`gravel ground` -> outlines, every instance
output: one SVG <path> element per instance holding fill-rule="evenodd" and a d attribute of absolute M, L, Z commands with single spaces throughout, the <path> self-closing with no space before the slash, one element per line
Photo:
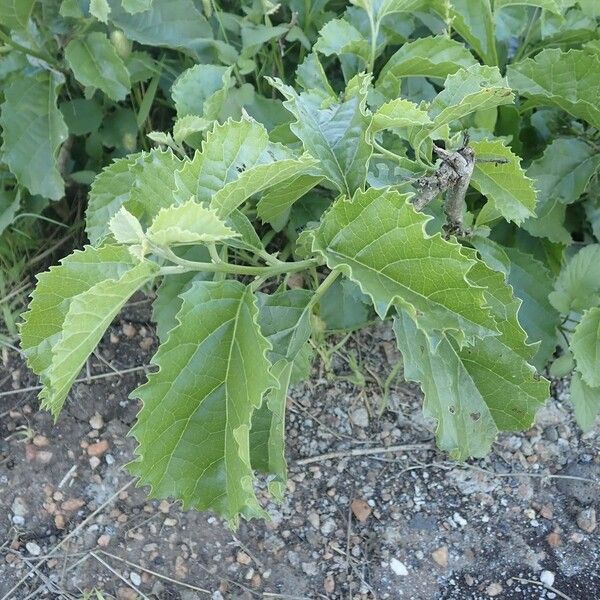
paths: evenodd
<path fill-rule="evenodd" d="M 156 346 L 144 302 L 129 307 L 122 320 L 114 325 L 90 363 L 91 381 L 78 383 L 56 425 L 46 412 L 38 412 L 34 391 L 0 396 L 0 595 L 0 599 L 83 598 L 86 591 L 100 589 L 104 598 L 180 600 L 235 598 L 474 600 L 482 598 L 600 600 L 600 530 L 596 523 L 600 485 L 600 435 L 597 430 L 583 435 L 573 421 L 563 382 L 554 384 L 554 399 L 539 413 L 536 426 L 526 433 L 501 436 L 488 459 L 458 465 L 433 448 L 431 425 L 422 418 L 420 391 L 399 379 L 390 386 L 385 408 L 383 397 L 387 375 L 399 359 L 390 328 L 381 325 L 351 339 L 345 355 L 316 363 L 311 381 L 292 390 L 288 404 L 288 456 L 291 473 L 284 505 L 268 504 L 271 522 L 245 522 L 234 533 L 215 515 L 181 511 L 175 503 L 146 500 L 145 490 L 135 488 L 123 466 L 132 457 L 134 441 L 126 436 L 138 407 L 127 395 L 143 378 L 143 369 L 117 376 L 113 369 L 121 371 L 147 363 Z M 0 368 L 0 389 L 9 391 L 37 385 L 16 354 L 5 353 Z"/>

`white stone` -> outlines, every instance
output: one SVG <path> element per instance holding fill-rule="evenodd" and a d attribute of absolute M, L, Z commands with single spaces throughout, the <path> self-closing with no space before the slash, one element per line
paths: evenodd
<path fill-rule="evenodd" d="M 26 543 L 26 550 L 33 556 L 39 556 L 41 552 L 41 549 L 37 543 L 31 541 Z"/>
<path fill-rule="evenodd" d="M 351 414 L 351 419 L 354 424 L 359 427 L 364 428 L 368 427 L 369 423 L 369 415 L 367 409 L 363 407 L 354 410 Z"/>
<path fill-rule="evenodd" d="M 403 577 L 408 575 L 408 570 L 405 564 L 393 557 L 390 561 L 390 567 L 395 574 L 399 576 L 403 576 Z"/>
<path fill-rule="evenodd" d="M 539 578 L 541 583 L 542 583 L 547 587 L 552 587 L 554 583 L 555 579 L 555 574 L 551 571 L 547 570 L 543 570 L 545 571 L 542 571 Z"/>
<path fill-rule="evenodd" d="M 135 572 L 131 571 L 133 572 L 130 572 L 129 577 L 133 585 L 138 586 L 142 585 L 141 584 L 141 578 L 139 574 Z"/>

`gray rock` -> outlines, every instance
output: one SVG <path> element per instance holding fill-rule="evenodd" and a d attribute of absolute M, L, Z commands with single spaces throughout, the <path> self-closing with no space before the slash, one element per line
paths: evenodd
<path fill-rule="evenodd" d="M 583 464 L 582 463 L 569 465 L 562 473 L 571 477 L 577 477 L 582 479 L 558 479 L 557 486 L 561 492 L 570 497 L 575 499 L 583 506 L 589 505 L 598 500 L 597 488 L 588 481 L 582 480 L 592 480 L 596 481 L 600 480 L 600 465 L 589 463 Z"/>

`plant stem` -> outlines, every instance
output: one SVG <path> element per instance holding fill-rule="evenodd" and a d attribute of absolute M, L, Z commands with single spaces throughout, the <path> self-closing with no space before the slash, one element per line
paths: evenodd
<path fill-rule="evenodd" d="M 368 14 L 371 32 L 371 49 L 369 67 L 368 71 L 373 74 L 375 64 L 377 44 L 377 39 L 379 31 L 379 22 L 375 22 L 374 16 L 372 10 L 367 12 Z"/>
<path fill-rule="evenodd" d="M 26 47 L 16 42 L 2 31 L 0 29 L 0 40 L 17 50 L 26 54 L 44 61 L 51 65 L 56 69 L 62 72 L 63 70 L 59 64 L 59 63 L 54 60 L 54 58 L 49 55 Z"/>
<path fill-rule="evenodd" d="M 309 307 L 315 306 L 323 295 L 331 286 L 337 279 L 341 275 L 341 271 L 337 270 L 332 270 L 329 274 L 321 283 L 310 300 Z"/>
<path fill-rule="evenodd" d="M 192 261 L 181 258 L 175 254 L 172 250 L 164 248 L 154 248 L 155 253 L 174 263 L 177 266 L 163 267 L 160 272 L 161 275 L 179 274 L 190 271 L 195 271 L 219 273 L 226 273 L 236 275 L 249 275 L 270 277 L 282 274 L 305 270 L 319 263 L 316 259 L 294 262 L 288 262 L 275 265 L 262 267 L 230 264 L 226 262 L 214 263 L 208 263 Z"/>

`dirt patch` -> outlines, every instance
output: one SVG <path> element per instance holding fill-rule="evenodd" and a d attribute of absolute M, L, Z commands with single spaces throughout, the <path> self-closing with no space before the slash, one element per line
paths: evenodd
<path fill-rule="evenodd" d="M 386 377 L 398 358 L 389 327 L 374 328 L 352 340 L 350 350 L 361 366 L 359 372 L 348 369 L 348 360 L 333 359 L 334 377 L 317 363 L 311 381 L 292 390 L 288 404 L 288 452 L 290 479 L 284 505 L 268 504 L 272 522 L 244 522 L 236 533 L 213 515 L 181 511 L 175 503 L 146 499 L 146 490 L 135 488 L 123 467 L 133 456 L 134 440 L 125 436 L 137 412 L 137 404 L 127 396 L 143 378 L 143 369 L 93 380 L 99 374 L 136 368 L 148 363 L 156 346 L 145 303 L 129 307 L 122 320 L 113 326 L 90 363 L 90 381 L 76 384 L 56 425 L 46 412 L 38 412 L 34 391 L 0 396 L 0 534 L 0 599 L 81 598 L 84 590 L 101 589 L 105 598 L 148 598 L 190 600 L 197 598 L 365 598 L 429 600 L 570 598 L 574 600 L 600 600 L 600 529 L 595 524 L 600 478 L 599 433 L 582 434 L 574 424 L 562 385 L 555 388 L 555 398 L 539 414 L 537 425 L 527 433 L 501 436 L 489 458 L 456 465 L 434 449 L 430 425 L 421 416 L 421 396 L 416 388 L 399 382 L 391 386 L 387 407 L 380 416 Z M 8 355 L 0 372 L 2 391 L 37 385 L 17 355 Z M 332 458 L 321 457 L 330 452 L 340 453 Z M 373 448 L 395 448 L 387 453 Z"/>

